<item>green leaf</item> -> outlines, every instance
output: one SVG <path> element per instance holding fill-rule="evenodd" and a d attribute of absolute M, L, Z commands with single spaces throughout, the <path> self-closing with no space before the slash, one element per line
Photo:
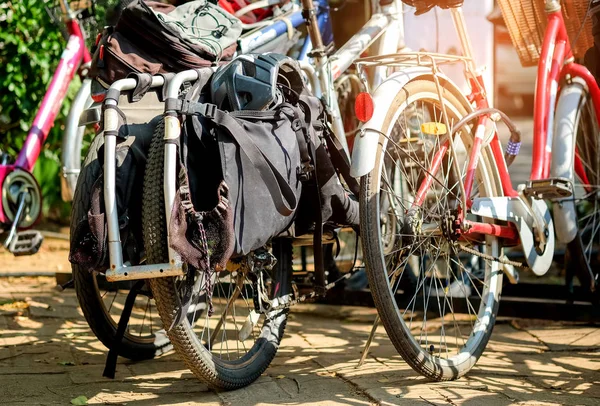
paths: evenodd
<path fill-rule="evenodd" d="M 88 400 L 86 396 L 81 395 L 73 399 L 71 399 L 70 403 L 73 405 L 77 406 L 86 405 L 88 404 Z"/>

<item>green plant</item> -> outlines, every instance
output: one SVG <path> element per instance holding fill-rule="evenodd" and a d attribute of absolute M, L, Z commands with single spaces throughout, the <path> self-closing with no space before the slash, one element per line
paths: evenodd
<path fill-rule="evenodd" d="M 50 16 L 47 7 L 56 7 L 56 1 L 26 0 L 18 0 L 6 1 L 0 0 L 0 149 L 14 157 L 21 147 L 52 77 L 66 43 L 64 36 L 64 28 L 60 23 L 56 24 Z M 71 100 L 80 85 L 78 78 L 71 83 L 68 94 L 60 109 L 54 125 L 49 134 L 35 169 L 34 173 L 42 189 L 44 200 L 44 214 L 64 215 L 68 213 L 68 207 L 61 201 L 59 172 L 60 166 L 60 148 L 65 119 L 68 113 Z M 96 19 L 87 21 L 85 25 L 90 34 L 88 40 L 93 40 L 100 24 L 95 21 L 103 21 L 109 9 L 120 2 L 116 0 L 104 0 L 96 2 Z"/>

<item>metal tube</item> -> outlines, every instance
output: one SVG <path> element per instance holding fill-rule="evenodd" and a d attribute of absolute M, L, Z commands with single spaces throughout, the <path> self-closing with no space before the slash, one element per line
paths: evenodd
<path fill-rule="evenodd" d="M 242 53 L 248 53 L 253 51 L 259 47 L 288 32 L 289 27 L 283 19 L 281 19 L 267 26 L 245 36 L 240 39 L 239 51 Z M 297 11 L 286 17 L 294 28 L 296 28 L 301 25 L 304 21 L 301 11 Z"/>
<path fill-rule="evenodd" d="M 92 102 L 90 97 L 91 79 L 84 79 L 81 87 L 71 105 L 65 126 L 65 129 L 62 141 L 62 151 L 61 160 L 62 164 L 61 173 L 61 193 L 63 201 L 71 201 L 73 197 L 78 175 L 80 171 L 81 161 L 81 148 L 85 126 L 79 126 L 79 122 L 80 116 L 83 111 L 91 106 Z"/>
<path fill-rule="evenodd" d="M 183 275 L 181 265 L 175 266 L 163 263 L 164 264 L 156 264 L 132 266 L 126 266 L 112 270 L 112 269 L 106 272 L 106 277 L 107 281 L 111 282 L 127 280 L 135 280 L 174 276 L 178 276 Z"/>
<path fill-rule="evenodd" d="M 175 77 L 173 77 L 167 89 L 167 98 L 178 98 L 180 88 L 184 82 L 194 81 L 198 79 L 198 72 L 195 70 L 189 70 L 178 73 Z"/>
<path fill-rule="evenodd" d="M 108 241 L 110 264 L 110 269 L 115 270 L 123 268 L 123 258 L 120 238 L 116 196 L 116 132 L 106 136 L 107 131 L 118 131 L 119 127 L 119 116 L 116 110 L 112 109 L 105 109 L 104 114 L 104 199 L 108 234 Z M 137 84 L 135 79 L 130 78 L 116 81 L 110 88 L 121 92 L 135 88 Z M 164 80 L 163 76 L 155 76 L 152 80 L 151 87 L 163 86 Z M 118 106 L 118 99 L 107 98 L 104 103 L 108 106 Z"/>
<path fill-rule="evenodd" d="M 176 171 L 177 161 L 177 146 L 172 143 L 165 143 L 163 164 L 164 172 L 163 190 L 164 196 L 165 214 L 167 230 L 167 238 L 169 261 L 171 265 L 181 264 L 181 260 L 179 254 L 170 247 L 170 237 L 169 233 L 170 225 L 170 213 L 172 213 L 176 192 L 176 185 L 177 175 Z M 189 70 L 178 73 L 171 81 L 167 89 L 167 98 L 178 98 L 180 89 L 184 82 L 197 80 L 199 77 L 197 70 Z M 177 140 L 180 135 L 180 124 L 179 119 L 175 116 L 169 116 L 165 115 L 165 127 L 164 140 Z"/>
<path fill-rule="evenodd" d="M 468 35 L 462 7 L 451 8 L 451 13 L 454 25 L 460 41 L 464 56 L 469 58 L 469 68 L 474 72 L 476 67 L 473 58 L 473 52 L 471 43 L 469 35 Z"/>
<path fill-rule="evenodd" d="M 311 65 L 305 62 L 301 62 L 301 69 L 306 73 L 311 89 L 313 95 L 320 98 L 322 96 L 322 92 L 315 68 Z"/>
<path fill-rule="evenodd" d="M 119 229 L 116 196 L 116 134 L 106 135 L 106 131 L 118 131 L 118 112 L 110 108 L 104 111 L 104 128 L 105 132 L 104 139 L 104 196 L 108 234 L 108 240 L 110 263 L 110 269 L 123 268 L 123 260 Z M 118 105 L 115 100 L 109 99 L 104 103 L 107 105 Z"/>

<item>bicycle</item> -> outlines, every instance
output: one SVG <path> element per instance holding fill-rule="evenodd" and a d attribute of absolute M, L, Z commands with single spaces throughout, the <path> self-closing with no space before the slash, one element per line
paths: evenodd
<path fill-rule="evenodd" d="M 480 72 L 475 64 L 461 8 L 462 1 L 403 1 L 410 5 L 452 5 L 451 14 L 463 51 L 463 56 L 417 53 L 377 56 L 357 61 L 359 71 L 367 67 L 385 67 L 399 69 L 369 94 L 360 97 L 366 106 L 361 117 L 364 123 L 355 143 L 351 174 L 361 178 L 361 236 L 370 287 L 380 317 L 397 351 L 414 370 L 435 381 L 457 379 L 469 371 L 482 354 L 490 338 L 497 315 L 504 274 L 512 284 L 518 281 L 517 267 L 531 270 L 538 276 L 544 275 L 551 265 L 556 240 L 569 244 L 572 262 L 588 272 L 589 287 L 593 289 L 598 261 L 597 207 L 598 132 L 587 134 L 588 126 L 595 126 L 600 98 L 598 86 L 587 69 L 573 62 L 559 0 L 546 0 L 548 26 L 539 58 L 536 98 L 533 165 L 529 182 L 514 191 L 507 168 L 520 150 L 520 132 L 505 114 L 489 106 Z M 445 64 L 462 64 L 471 87 L 471 94 L 465 95 L 441 72 Z M 503 121 L 512 133 L 504 154 L 494 125 L 495 121 Z M 503 254 L 503 247 L 521 247 L 525 262 L 510 260 Z M 553 217 L 546 202 L 553 204 Z M 554 105 L 558 87 L 561 94 Z M 513 24 L 514 31 L 524 26 Z"/>
<path fill-rule="evenodd" d="M 77 157 L 80 153 L 84 128 L 78 126 L 79 116 L 84 109 L 92 103 L 89 97 L 89 82 L 85 77 L 91 58 L 85 43 L 85 34 L 80 21 L 93 15 L 91 2 L 77 2 L 78 10 L 72 10 L 67 0 L 60 0 L 59 4 L 69 36 L 66 46 L 47 91 L 38 111 L 21 150 L 13 163 L 6 154 L 0 154 L 0 184 L 2 184 L 2 199 L 0 203 L 0 232 L 8 232 L 3 244 L 13 255 L 32 255 L 38 251 L 44 239 L 40 232 L 28 229 L 36 224 L 41 214 L 41 191 L 32 173 L 35 164 L 71 82 L 77 72 L 82 80 L 82 85 L 75 99 L 66 122 L 66 129 L 63 139 L 63 151 Z"/>
<path fill-rule="evenodd" d="M 229 265 L 231 269 L 221 272 L 212 282 L 215 286 L 215 306 L 225 312 L 210 318 L 204 305 L 190 317 L 183 317 L 182 324 L 169 330 L 168 335 L 176 350 L 199 379 L 216 389 L 236 389 L 250 384 L 268 367 L 278 348 L 287 320 L 287 309 L 294 304 L 319 295 L 314 291 L 301 296 L 294 292 L 291 282 L 291 246 L 286 239 L 273 242 L 272 254 L 263 251 L 255 252 L 242 260 Z M 145 265 L 130 266 L 123 263 L 123 252 L 118 235 L 118 216 L 115 197 L 115 138 L 112 134 L 111 116 L 113 109 L 107 109 L 104 114 L 105 133 L 98 136 L 103 138 L 105 145 L 104 177 L 106 186 L 104 199 L 106 207 L 109 239 L 110 267 L 105 273 L 108 281 L 149 280 L 163 324 L 168 329 L 177 311 L 178 289 L 184 266 L 169 246 L 165 229 L 165 212 L 170 212 L 173 202 L 176 180 L 174 176 L 174 144 L 168 144 L 163 148 L 162 137 L 177 139 L 181 123 L 171 109 L 165 112 L 164 125 L 159 125 L 155 132 L 146 171 L 143 214 L 147 261 Z M 345 144 L 346 136 L 341 115 L 337 106 L 333 81 L 341 76 L 348 68 L 377 38 L 381 39 L 381 48 L 396 51 L 399 40 L 398 2 L 382 5 L 381 12 L 376 14 L 342 47 L 329 58 L 322 40 L 317 21 L 319 13 L 326 12 L 325 4 L 317 6 L 310 0 L 302 0 L 303 11 L 299 13 L 309 20 L 308 28 L 311 42 L 302 49 L 311 49 L 317 68 L 306 62 L 302 66 L 314 93 L 323 95 L 335 123 L 336 137 Z M 182 85 L 199 79 L 197 70 L 178 73 L 168 84 L 167 99 L 177 99 Z M 136 86 L 134 78 L 114 82 L 111 93 L 128 91 Z M 326 282 L 325 274 L 315 276 L 316 284 L 325 292 L 335 284 Z M 268 271 L 268 281 L 249 277 L 249 269 Z M 152 86 L 163 86 L 164 79 L 154 76 Z M 254 300 L 269 302 L 272 306 L 254 307 Z M 263 299 L 249 298 L 248 293 L 253 290 L 259 292 Z M 110 97 L 104 104 L 118 105 L 120 101 Z M 376 69 L 376 80 L 381 80 L 385 72 Z M 203 281 L 198 278 L 193 286 L 202 286 Z M 207 296 L 198 293 L 197 300 L 202 301 Z M 236 308 L 242 301 L 248 305 L 241 309 Z M 273 266 L 272 255 L 278 258 L 277 264 Z M 207 327 L 213 332 L 202 335 Z M 204 320 L 204 328 L 195 324 Z M 163 201 L 163 184 L 167 195 Z"/>

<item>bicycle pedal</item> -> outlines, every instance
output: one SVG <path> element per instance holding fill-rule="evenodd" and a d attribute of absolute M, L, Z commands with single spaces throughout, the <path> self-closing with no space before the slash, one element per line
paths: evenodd
<path fill-rule="evenodd" d="M 565 178 L 548 178 L 546 179 L 534 180 L 528 181 L 526 187 L 523 192 L 525 195 L 539 199 L 553 200 L 571 197 L 573 193 L 573 189 L 571 181 Z"/>
<path fill-rule="evenodd" d="M 11 242 L 8 248 L 9 252 L 16 256 L 32 255 L 38 252 L 41 245 L 43 241 L 43 237 L 39 231 L 31 230 L 23 231 L 17 233 Z"/>

